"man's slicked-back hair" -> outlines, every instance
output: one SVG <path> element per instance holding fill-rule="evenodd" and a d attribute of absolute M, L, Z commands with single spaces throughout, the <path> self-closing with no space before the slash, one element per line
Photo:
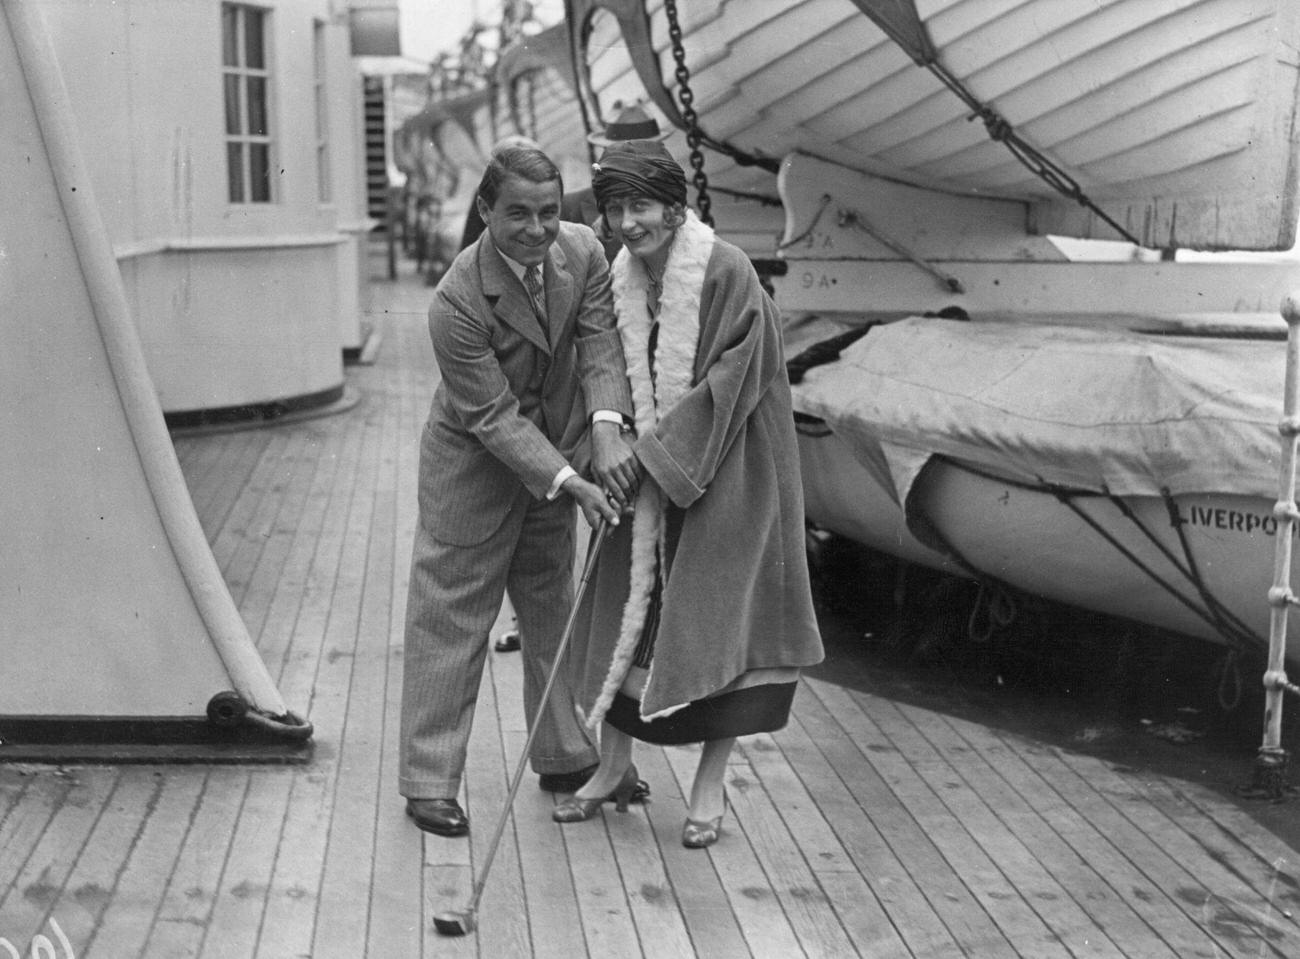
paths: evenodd
<path fill-rule="evenodd" d="M 478 187 L 477 194 L 489 208 L 494 207 L 504 182 L 509 176 L 516 176 L 537 184 L 542 184 L 554 181 L 558 184 L 562 196 L 564 189 L 561 171 L 542 150 L 523 146 L 505 146 L 493 151 L 486 169 Z"/>

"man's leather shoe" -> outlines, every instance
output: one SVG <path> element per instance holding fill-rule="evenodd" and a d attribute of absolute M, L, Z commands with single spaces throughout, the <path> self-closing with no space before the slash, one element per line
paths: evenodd
<path fill-rule="evenodd" d="M 463 836 L 468 832 L 469 826 L 468 818 L 456 799 L 408 799 L 406 805 L 406 814 L 411 817 L 420 830 L 447 837 Z"/>
<path fill-rule="evenodd" d="M 598 763 L 575 771 L 560 773 L 544 773 L 539 775 L 539 786 L 544 791 L 568 793 L 575 792 L 590 779 L 597 769 Z"/>

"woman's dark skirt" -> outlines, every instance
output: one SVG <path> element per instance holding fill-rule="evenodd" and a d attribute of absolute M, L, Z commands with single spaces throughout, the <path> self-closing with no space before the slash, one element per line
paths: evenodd
<path fill-rule="evenodd" d="M 792 681 L 756 685 L 694 701 L 670 715 L 647 722 L 641 719 L 639 701 L 621 692 L 617 693 L 604 719 L 617 729 L 641 741 L 657 745 L 678 745 L 774 731 L 786 726 L 797 683 Z"/>
<path fill-rule="evenodd" d="M 700 699 L 665 717 L 647 723 L 640 718 L 640 701 L 621 692 L 617 693 L 604 719 L 622 732 L 644 742 L 659 745 L 679 745 L 774 731 L 786 726 L 797 682 L 792 681 L 756 685 Z M 661 570 L 657 569 L 646 618 L 633 658 L 633 666 L 649 669 L 652 663 L 659 626 L 663 589 Z M 665 514 L 667 551 L 663 565 L 670 568 L 680 534 L 684 510 L 670 505 Z"/>

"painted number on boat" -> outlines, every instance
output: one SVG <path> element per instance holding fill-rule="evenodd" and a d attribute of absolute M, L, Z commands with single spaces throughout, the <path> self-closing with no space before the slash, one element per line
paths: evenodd
<path fill-rule="evenodd" d="M 813 271 L 806 271 L 801 274 L 801 287 L 804 289 L 828 289 L 836 285 L 837 279 L 824 273 L 817 273 Z"/>
<path fill-rule="evenodd" d="M 1177 505 L 1179 518 L 1183 524 L 1250 534 L 1260 532 L 1267 536 L 1276 535 L 1279 521 L 1271 514 L 1245 511 L 1227 508 L 1191 505 Z"/>

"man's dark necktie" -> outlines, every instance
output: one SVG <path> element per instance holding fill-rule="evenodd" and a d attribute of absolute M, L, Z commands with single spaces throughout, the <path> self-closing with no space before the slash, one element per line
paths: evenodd
<path fill-rule="evenodd" d="M 546 312 L 543 287 L 540 270 L 537 266 L 528 266 L 524 275 L 524 284 L 528 292 L 534 312 L 544 331 L 547 329 Z"/>

